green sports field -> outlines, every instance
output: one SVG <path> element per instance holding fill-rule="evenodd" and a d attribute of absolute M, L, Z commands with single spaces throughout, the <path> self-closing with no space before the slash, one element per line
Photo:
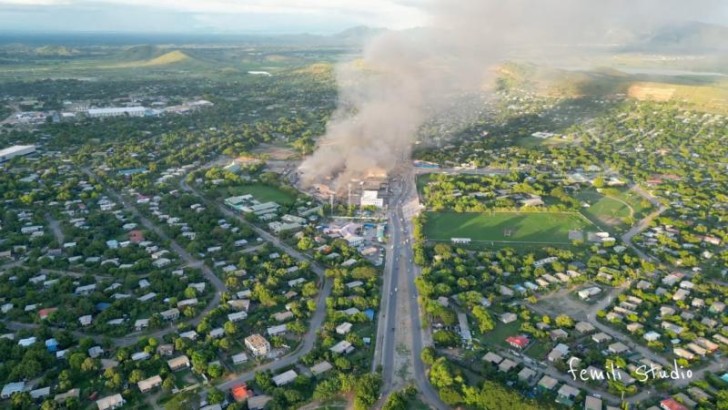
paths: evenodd
<path fill-rule="evenodd" d="M 452 237 L 469 238 L 473 241 L 486 241 L 548 243 L 570 243 L 568 231 L 581 230 L 588 226 L 589 222 L 579 215 L 570 213 L 518 213 L 500 212 L 492 214 L 488 213 L 454 213 L 450 212 L 436 213 L 427 213 L 425 232 L 429 239 L 439 241 L 449 241 Z"/>

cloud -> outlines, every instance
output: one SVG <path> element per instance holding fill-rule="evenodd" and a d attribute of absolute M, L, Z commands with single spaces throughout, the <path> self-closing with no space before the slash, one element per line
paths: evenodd
<path fill-rule="evenodd" d="M 47 12 L 44 8 L 51 6 L 61 11 L 72 11 L 83 13 L 91 9 L 102 14 L 104 9 L 108 10 L 109 23 L 114 24 L 114 13 L 125 7 L 147 10 L 151 13 L 173 13 L 178 15 L 187 14 L 216 27 L 215 17 L 220 18 L 219 25 L 229 28 L 231 19 L 258 16 L 296 16 L 304 22 L 311 20 L 319 21 L 328 20 L 329 24 L 339 22 L 384 26 L 392 28 L 406 28 L 423 24 L 425 13 L 415 5 L 398 0 L 275 0 L 51 0 L 0 0 L 0 16 L 5 12 L 21 10 L 29 15 Z"/>

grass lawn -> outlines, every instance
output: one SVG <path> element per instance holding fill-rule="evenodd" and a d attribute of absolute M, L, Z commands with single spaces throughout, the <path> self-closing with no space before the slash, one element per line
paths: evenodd
<path fill-rule="evenodd" d="M 604 196 L 594 191 L 583 191 L 576 195 L 577 199 L 590 205 L 590 208 L 582 208 L 582 212 L 589 218 L 601 225 L 603 224 L 609 227 L 617 227 L 624 224 L 624 218 L 632 217 L 632 209 L 625 200 Z"/>
<path fill-rule="evenodd" d="M 539 341 L 535 341 L 537 342 L 532 342 L 530 346 L 525 350 L 525 354 L 531 357 L 536 360 L 543 360 L 550 350 L 552 345 Z"/>
<path fill-rule="evenodd" d="M 282 205 L 291 205 L 296 201 L 294 196 L 275 187 L 262 184 L 251 184 L 249 185 L 243 185 L 232 187 L 228 187 L 220 189 L 220 195 L 224 198 L 234 196 L 249 194 L 253 196 L 257 200 L 261 202 L 266 202 L 270 201 L 278 203 Z"/>
<path fill-rule="evenodd" d="M 539 243 L 570 243 L 568 236 L 570 230 L 581 230 L 588 226 L 589 222 L 579 215 L 570 213 L 509 213 L 505 212 L 489 213 L 457 213 L 447 212 L 437 213 L 429 212 L 424 230 L 429 239 L 439 241 L 448 241 L 454 237 L 462 237 L 469 238 L 473 241 L 528 242 Z"/>
<path fill-rule="evenodd" d="M 520 320 L 517 320 L 508 324 L 504 324 L 498 320 L 496 327 L 491 331 L 481 335 L 480 338 L 484 345 L 497 346 L 504 348 L 508 348 L 512 347 L 504 340 L 509 337 L 520 334 L 520 328 L 521 324 Z"/>

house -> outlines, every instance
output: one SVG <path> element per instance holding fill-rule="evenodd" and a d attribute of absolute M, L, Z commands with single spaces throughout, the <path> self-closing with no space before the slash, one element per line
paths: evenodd
<path fill-rule="evenodd" d="M 43 320 L 47 319 L 50 315 L 58 310 L 58 308 L 43 308 L 45 309 L 40 309 L 38 313 L 41 320 Z"/>
<path fill-rule="evenodd" d="M 282 325 L 278 325 L 267 328 L 266 333 L 270 336 L 275 336 L 286 332 L 287 328 L 287 324 L 280 324 Z"/>
<path fill-rule="evenodd" d="M 276 321 L 281 322 L 288 320 L 293 318 L 294 316 L 293 312 L 289 311 L 282 311 L 284 312 L 279 312 L 274 314 L 273 317 Z"/>
<path fill-rule="evenodd" d="M 332 369 L 333 367 L 328 361 L 324 361 L 319 363 L 318 363 L 311 367 L 310 370 L 313 375 L 316 376 Z"/>
<path fill-rule="evenodd" d="M 602 410 L 602 400 L 599 398 L 592 396 L 586 396 L 584 406 L 584 410 Z"/>
<path fill-rule="evenodd" d="M 248 389 L 247 384 L 243 383 L 233 387 L 231 390 L 231 394 L 236 403 L 240 403 L 245 401 L 250 398 L 253 394 L 252 390 Z"/>
<path fill-rule="evenodd" d="M 249 410 L 263 410 L 269 401 L 273 399 L 271 396 L 263 395 L 258 395 L 260 396 L 255 396 L 248 399 L 247 405 Z"/>
<path fill-rule="evenodd" d="M 563 384 L 557 393 L 557 397 L 556 402 L 564 405 L 571 406 L 574 404 L 574 400 L 579 394 L 579 389 L 576 388 L 567 384 Z"/>
<path fill-rule="evenodd" d="M 221 338 L 224 336 L 224 329 L 222 328 L 214 328 L 216 329 L 212 329 L 209 333 L 210 338 L 216 338 L 214 339 Z"/>
<path fill-rule="evenodd" d="M 517 363 L 509 359 L 504 359 L 498 366 L 499 371 L 503 372 L 507 372 L 516 367 Z"/>
<path fill-rule="evenodd" d="M 176 308 L 174 308 L 161 312 L 160 313 L 163 319 L 169 321 L 178 319 L 180 315 L 180 311 Z"/>
<path fill-rule="evenodd" d="M 141 381 L 137 383 L 139 389 L 141 393 L 145 393 L 161 385 L 162 383 L 162 378 L 158 375 L 157 375 Z"/>
<path fill-rule="evenodd" d="M 503 313 L 500 317 L 501 322 L 505 324 L 511 323 L 517 320 L 517 315 L 511 312 L 505 312 L 507 313 Z"/>
<path fill-rule="evenodd" d="M 511 336 L 507 338 L 506 337 L 506 342 L 513 347 L 520 350 L 523 349 L 528 345 L 529 341 L 528 337 L 524 335 L 520 335 L 516 336 Z"/>
<path fill-rule="evenodd" d="M 634 334 L 636 332 L 644 328 L 645 327 L 641 324 L 639 323 L 631 323 L 627 325 L 626 328 L 629 332 Z"/>
<path fill-rule="evenodd" d="M 250 300 L 246 299 L 237 299 L 235 300 L 229 300 L 227 303 L 231 308 L 239 311 L 243 311 L 247 312 L 249 309 L 250 304 Z"/>
<path fill-rule="evenodd" d="M 104 354 L 104 351 L 102 347 L 97 345 L 92 347 L 88 349 L 88 355 L 92 358 L 96 358 Z"/>
<path fill-rule="evenodd" d="M 660 334 L 654 331 L 650 331 L 646 333 L 643 336 L 644 339 L 649 342 L 653 342 L 659 340 L 661 336 Z"/>
<path fill-rule="evenodd" d="M 492 352 L 488 352 L 483 358 L 483 360 L 495 365 L 499 364 L 503 359 L 500 355 L 497 354 Z"/>
<path fill-rule="evenodd" d="M 349 342 L 345 340 L 339 342 L 333 346 L 329 349 L 332 352 L 336 354 L 347 354 L 353 351 L 354 350 L 354 346 Z"/>
<path fill-rule="evenodd" d="M 157 353 L 161 356 L 171 356 L 174 352 L 174 345 L 170 344 L 162 344 L 157 347 Z"/>
<path fill-rule="evenodd" d="M 30 337 L 25 339 L 21 339 L 18 341 L 18 345 L 22 347 L 28 347 L 36 343 L 37 339 L 36 337 Z"/>
<path fill-rule="evenodd" d="M 564 330 L 559 328 L 560 329 L 555 329 L 549 333 L 551 340 L 553 341 L 565 339 L 568 337 L 568 333 Z"/>
<path fill-rule="evenodd" d="M 20 393 L 25 391 L 25 382 L 22 381 L 20 382 L 9 383 L 5 385 L 0 393 L 0 398 L 5 399 L 9 399 L 13 394 Z"/>
<path fill-rule="evenodd" d="M 151 356 L 148 352 L 143 351 L 141 352 L 137 352 L 133 354 L 132 353 L 131 359 L 134 361 L 148 360 Z"/>
<path fill-rule="evenodd" d="M 592 336 L 592 340 L 596 343 L 602 343 L 607 341 L 612 340 L 612 337 L 603 332 L 601 332 Z"/>
<path fill-rule="evenodd" d="M 76 388 L 75 388 L 61 394 L 57 394 L 54 398 L 54 401 L 60 403 L 64 403 L 69 399 L 78 399 L 80 396 L 80 389 Z"/>
<path fill-rule="evenodd" d="M 689 410 L 687 407 L 678 402 L 675 399 L 671 398 L 667 398 L 669 399 L 662 400 L 660 403 L 660 408 L 663 410 Z"/>
<path fill-rule="evenodd" d="M 547 358 L 551 362 L 559 360 L 566 356 L 569 352 L 569 347 L 563 343 L 559 343 L 548 353 Z"/>
<path fill-rule="evenodd" d="M 233 322 L 237 322 L 243 320 L 247 318 L 247 313 L 244 311 L 238 311 L 240 312 L 231 313 L 227 315 L 229 321 Z"/>
<path fill-rule="evenodd" d="M 608 347 L 608 351 L 613 354 L 617 354 L 618 355 L 626 352 L 630 350 L 627 346 L 620 342 L 615 342 L 617 343 L 610 344 Z"/>
<path fill-rule="evenodd" d="M 122 407 L 125 403 L 125 401 L 121 395 L 122 394 L 113 394 L 115 395 L 108 396 L 96 401 L 96 404 L 99 410 L 109 410 L 118 408 Z"/>
<path fill-rule="evenodd" d="M 167 363 L 170 369 L 170 370 L 175 371 L 185 368 L 189 368 L 190 366 L 190 362 L 189 358 L 185 355 L 184 355 L 168 360 Z"/>
<path fill-rule="evenodd" d="M 135 330 L 136 331 L 140 331 L 148 327 L 149 325 L 149 319 L 139 319 L 135 321 L 135 326 L 134 324 Z"/>
<path fill-rule="evenodd" d="M 540 388 L 550 391 L 554 389 L 558 384 L 558 381 L 550 376 L 544 375 L 539 381 L 537 385 Z"/>
<path fill-rule="evenodd" d="M 247 348 L 256 356 L 262 356 L 267 355 L 270 351 L 271 347 L 269 342 L 263 337 L 259 334 L 254 334 L 245 338 L 244 342 Z"/>
<path fill-rule="evenodd" d="M 298 375 L 294 370 L 289 370 L 281 374 L 277 375 L 272 378 L 273 383 L 278 387 L 286 385 L 290 383 L 295 380 Z"/>
<path fill-rule="evenodd" d="M 518 379 L 525 383 L 530 384 L 532 383 L 537 374 L 536 371 L 533 370 L 527 367 L 524 367 L 518 374 Z"/>
<path fill-rule="evenodd" d="M 345 322 L 336 327 L 336 333 L 342 335 L 344 335 L 350 332 L 353 325 L 349 322 Z"/>
<path fill-rule="evenodd" d="M 50 395 L 50 388 L 49 386 L 47 387 L 32 390 L 30 392 L 31 399 L 35 400 L 47 397 Z"/>
<path fill-rule="evenodd" d="M 595 296 L 601 293 L 601 289 L 598 287 L 591 287 L 578 291 L 577 293 L 580 298 L 584 300 L 587 300 L 593 296 Z"/>
<path fill-rule="evenodd" d="M 675 348 L 674 347 L 673 352 L 677 357 L 683 358 L 687 360 L 691 360 L 695 358 L 694 354 L 684 349 L 680 348 Z"/>
<path fill-rule="evenodd" d="M 246 353 L 245 352 L 241 352 L 231 357 L 232 360 L 234 365 L 239 365 L 248 361 L 248 357 Z"/>
<path fill-rule="evenodd" d="M 595 330 L 595 327 L 590 323 L 581 321 L 577 323 L 576 322 L 575 328 L 578 332 L 582 334 L 586 334 L 591 332 Z"/>

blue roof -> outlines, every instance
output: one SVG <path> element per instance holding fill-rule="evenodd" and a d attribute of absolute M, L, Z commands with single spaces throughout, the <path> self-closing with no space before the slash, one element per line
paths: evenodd
<path fill-rule="evenodd" d="M 373 309 L 366 309 L 364 312 L 365 315 L 371 320 L 373 320 L 374 316 L 375 313 Z"/>
<path fill-rule="evenodd" d="M 726 373 L 722 375 L 721 378 L 723 380 L 727 382 L 728 382 L 728 373 Z"/>
<path fill-rule="evenodd" d="M 58 345 L 58 341 L 56 339 L 52 338 L 47 340 L 46 339 L 45 344 L 47 346 Z"/>
<path fill-rule="evenodd" d="M 107 309 L 111 306 L 111 304 L 106 302 L 99 302 L 101 303 L 97 303 L 95 307 L 97 311 L 103 311 Z"/>

